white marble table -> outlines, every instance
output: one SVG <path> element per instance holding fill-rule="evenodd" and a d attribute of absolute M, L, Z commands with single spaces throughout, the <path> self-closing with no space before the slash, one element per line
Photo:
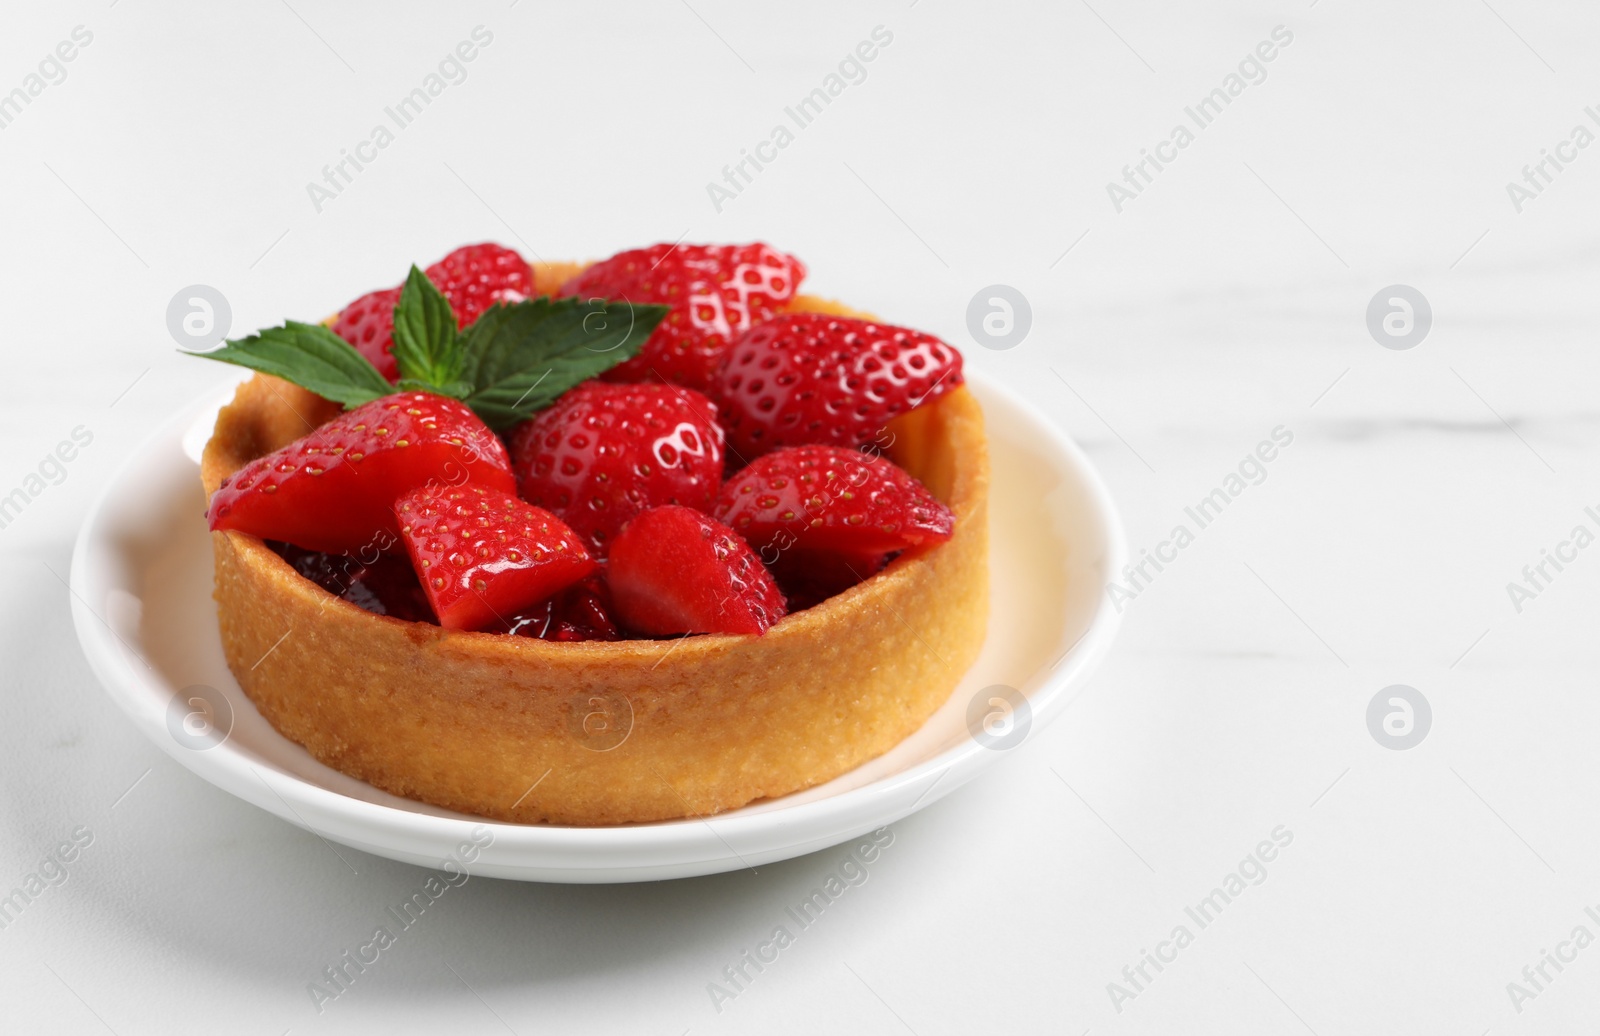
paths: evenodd
<path fill-rule="evenodd" d="M 1600 13 L 1581 3 L 1298 3 L 828 4 L 775 13 L 709 0 L 618 5 L 602 15 L 496 0 L 401 16 L 307 1 L 224 6 L 95 1 L 11 13 L 0 39 L 0 90 L 38 94 L 0 109 L 0 296 L 6 303 L 0 492 L 40 490 L 1 530 L 0 891 L 22 882 L 77 831 L 65 874 L 0 929 L 0 1013 L 15 1032 L 580 1032 L 1455 1033 L 1579 1032 L 1600 1005 L 1600 838 L 1596 838 L 1600 549 L 1575 546 L 1575 529 L 1600 532 L 1597 300 L 1600 146 L 1577 147 L 1600 107 Z M 814 288 L 941 334 L 1051 414 L 1088 449 L 1119 499 L 1132 544 L 1172 559 L 1138 577 L 1115 651 L 1072 708 L 974 784 L 899 825 L 869 874 L 729 1002 L 707 990 L 843 860 L 843 848 L 745 873 L 654 885 L 572 888 L 475 880 L 443 900 L 320 1014 L 306 987 L 427 877 L 418 869 L 359 854 L 354 875 L 316 838 L 213 790 L 142 739 L 97 688 L 75 644 L 63 582 L 74 532 L 94 491 L 147 431 L 222 375 L 174 351 L 163 313 L 175 291 L 202 282 L 226 294 L 236 330 L 321 314 L 466 240 L 494 238 L 547 258 L 586 256 L 685 234 L 691 240 L 767 238 L 810 261 Z M 1017 288 L 1033 309 L 1028 337 L 1005 352 L 981 347 L 967 330 L 967 301 L 992 283 Z M 1368 300 L 1395 283 L 1421 292 L 1433 321 L 1413 349 L 1382 348 L 1367 327 Z M 1387 748 L 1368 726 L 1368 702 L 1397 683 L 1427 700 L 1432 724 L 1413 748 Z M 491 38 L 384 147 L 368 147 L 374 128 L 480 24 Z M 1188 513 L 1277 430 L 1292 437 L 1203 529 Z M 879 27 L 872 60 L 776 145 L 773 129 Z M 350 151 L 370 157 L 331 200 L 307 188 Z M 70 463 L 45 460 L 78 432 Z"/>

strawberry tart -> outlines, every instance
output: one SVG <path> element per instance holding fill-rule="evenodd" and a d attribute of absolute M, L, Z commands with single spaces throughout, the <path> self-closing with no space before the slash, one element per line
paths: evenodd
<path fill-rule="evenodd" d="M 823 783 L 894 747 L 942 705 L 979 652 L 987 617 L 987 457 L 981 409 L 963 383 L 961 354 L 937 338 L 798 292 L 807 269 L 796 257 L 762 245 L 657 245 L 590 264 L 532 264 L 497 244 L 467 246 L 316 325 L 289 321 L 205 354 L 258 372 L 221 412 L 202 459 L 222 645 L 238 683 L 275 728 L 329 766 L 401 797 L 511 822 L 598 825 L 704 816 Z"/>

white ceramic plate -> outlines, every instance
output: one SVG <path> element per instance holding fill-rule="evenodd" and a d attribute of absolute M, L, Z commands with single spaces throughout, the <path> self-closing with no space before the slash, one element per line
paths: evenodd
<path fill-rule="evenodd" d="M 232 388 L 175 419 L 135 451 L 94 503 L 76 542 L 70 581 L 76 630 L 90 664 L 113 698 L 155 743 L 196 774 L 252 804 L 332 841 L 412 864 L 440 867 L 464 840 L 493 838 L 470 869 L 478 875 L 555 882 L 612 882 L 664 879 L 733 870 L 818 851 L 897 820 L 953 791 L 1057 714 L 1108 648 L 1119 621 L 1104 591 L 1108 579 L 1126 563 L 1123 534 L 1107 491 L 1082 453 L 1055 425 L 985 378 L 969 377 L 985 411 L 994 473 L 990 505 L 992 602 L 988 637 L 980 657 L 944 707 L 898 747 L 823 786 L 704 819 L 596 828 L 495 823 L 396 797 L 330 769 L 272 729 L 242 692 L 224 662 L 212 596 L 212 561 L 197 460 L 219 409 L 232 395 Z M 221 743 L 185 735 L 174 700 L 188 701 L 196 684 L 216 689 L 232 708 Z M 1009 716 L 996 702 L 1010 690 L 1016 703 Z"/>

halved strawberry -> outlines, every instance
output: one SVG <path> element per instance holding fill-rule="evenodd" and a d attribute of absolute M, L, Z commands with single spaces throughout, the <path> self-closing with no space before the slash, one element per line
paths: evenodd
<path fill-rule="evenodd" d="M 642 633 L 659 636 L 687 633 L 762 634 L 786 613 L 783 599 L 760 560 L 735 532 L 704 514 L 683 506 L 665 506 L 646 511 L 627 523 L 611 546 L 608 579 L 617 615 L 625 626 Z"/>
<path fill-rule="evenodd" d="M 394 547 L 398 532 L 391 506 L 401 494 L 430 482 L 443 484 L 476 483 L 510 492 L 515 489 L 509 459 L 499 439 L 464 403 L 428 393 L 406 392 L 377 399 L 340 415 L 284 448 L 252 461 L 227 478 L 212 497 L 207 517 L 212 531 L 236 530 L 314 550 L 333 553 Z"/>
<path fill-rule="evenodd" d="M 598 567 L 570 528 L 549 512 L 527 504 L 510 493 L 470 484 L 461 486 L 426 485 L 402 496 L 392 505 L 402 540 L 441 627 L 473 631 L 505 621 L 505 617 L 546 599 L 591 574 Z"/>
<path fill-rule="evenodd" d="M 786 313 L 751 329 L 730 347 L 711 394 L 720 404 L 731 451 L 747 459 L 779 447 L 819 443 L 854 448 L 874 442 L 890 419 L 934 399 L 962 383 L 962 357 L 957 350 L 932 335 L 900 327 L 817 313 Z"/>
<path fill-rule="evenodd" d="M 514 302 L 532 296 L 534 289 L 533 273 L 527 262 L 516 252 L 491 242 L 461 247 L 426 269 L 425 274 L 449 302 L 461 329 L 467 328 L 495 302 Z M 401 288 L 395 287 L 366 294 L 342 310 L 330 328 L 362 353 L 388 381 L 397 382 L 400 375 L 392 354 L 393 311 L 400 298 Z"/>
<path fill-rule="evenodd" d="M 657 326 L 638 355 L 604 373 L 605 380 L 619 382 L 662 380 L 701 390 L 709 388 L 729 344 L 750 327 L 769 318 L 776 309 L 794 296 L 807 268 L 797 259 L 759 242 L 741 246 L 666 244 L 626 251 L 591 266 L 564 285 L 560 294 L 670 305 L 672 310 Z"/>
<path fill-rule="evenodd" d="M 713 512 L 714 516 L 738 532 L 771 565 L 777 553 L 796 547 L 809 550 L 843 552 L 855 556 L 879 554 L 950 539 L 953 529 L 953 514 L 910 474 L 882 458 L 839 447 L 813 445 L 787 448 L 761 456 L 726 481 Z"/>
<path fill-rule="evenodd" d="M 516 428 L 510 437 L 513 466 L 523 498 L 562 517 L 601 554 L 621 525 L 647 508 L 677 503 L 707 511 L 716 497 L 724 468 L 722 433 L 715 420 L 716 406 L 697 391 L 666 385 L 616 385 L 590 381 L 564 394 L 554 405 Z"/>

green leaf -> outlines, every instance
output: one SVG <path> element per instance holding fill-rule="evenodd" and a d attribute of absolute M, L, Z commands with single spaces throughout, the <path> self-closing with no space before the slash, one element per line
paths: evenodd
<path fill-rule="evenodd" d="M 667 306 L 632 304 L 627 301 L 540 298 L 491 307 L 461 336 L 462 378 L 476 387 L 464 401 L 491 427 L 502 431 L 549 405 L 566 390 L 638 354 L 648 336 L 668 311 Z"/>
<path fill-rule="evenodd" d="M 421 271 L 413 265 L 395 311 L 393 352 L 402 375 L 398 388 L 388 383 L 364 357 L 327 327 L 291 321 L 202 355 L 287 379 L 349 408 L 401 390 L 424 390 L 464 400 L 491 428 L 505 430 L 544 408 L 569 389 L 638 354 L 647 338 L 668 312 L 668 307 L 617 301 L 539 298 L 492 306 L 467 331 L 458 333 L 450 305 Z"/>
<path fill-rule="evenodd" d="M 392 351 L 401 375 L 405 379 L 438 388 L 448 385 L 460 378 L 462 359 L 455 317 L 448 302 L 422 271 L 413 265 L 405 283 L 394 314 Z"/>
<path fill-rule="evenodd" d="M 243 339 L 229 340 L 221 347 L 210 352 L 192 354 L 237 365 L 285 379 L 350 408 L 397 391 L 359 352 L 325 326 L 288 321 L 283 326 L 266 329 Z"/>

